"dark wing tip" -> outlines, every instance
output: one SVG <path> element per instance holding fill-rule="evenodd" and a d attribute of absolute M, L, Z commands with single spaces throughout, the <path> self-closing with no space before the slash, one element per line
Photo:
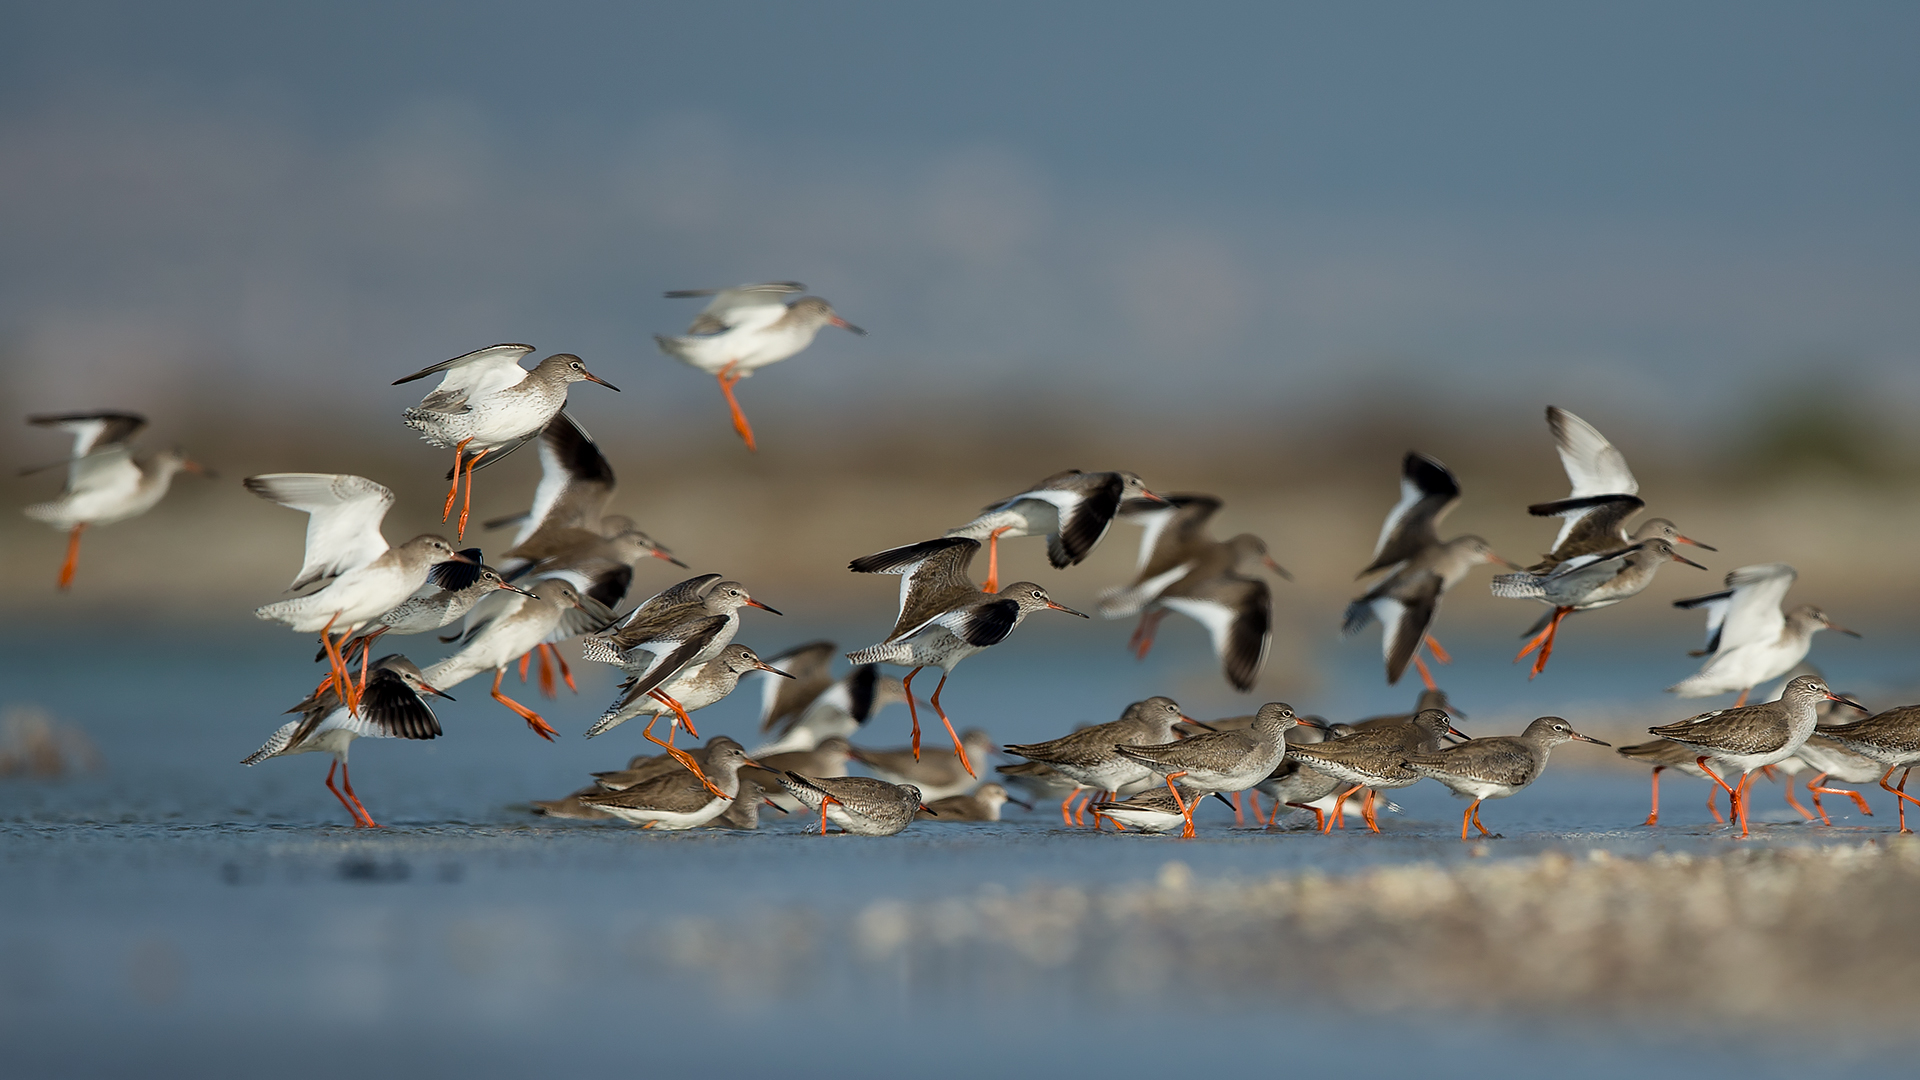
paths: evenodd
<path fill-rule="evenodd" d="M 1448 468 L 1436 459 L 1417 451 L 1408 451 L 1403 464 L 1403 476 L 1428 495 L 1436 495 L 1453 498 L 1462 494 L 1457 480 Z"/>

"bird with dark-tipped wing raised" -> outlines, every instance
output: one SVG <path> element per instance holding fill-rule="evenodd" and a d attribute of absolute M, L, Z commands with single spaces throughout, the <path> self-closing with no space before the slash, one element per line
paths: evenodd
<path fill-rule="evenodd" d="M 1692 655 L 1710 655 L 1700 671 L 1667 689 L 1687 699 L 1739 691 L 1735 706 L 1744 705 L 1751 689 L 1792 672 L 1809 653 L 1813 634 L 1827 628 L 1858 638 L 1858 633 L 1834 623 L 1821 608 L 1804 604 L 1788 612 L 1782 610 L 1785 596 L 1798 574 L 1789 564 L 1771 563 L 1737 568 L 1726 576 L 1726 591 L 1674 601 L 1681 609 L 1706 609 L 1708 636 L 1706 648 Z"/>
<path fill-rule="evenodd" d="M 1701 569 L 1706 568 L 1679 554 L 1669 541 L 1657 538 L 1641 541 L 1612 552 L 1578 555 L 1561 562 L 1544 575 L 1526 571 L 1495 575 L 1490 587 L 1494 597 L 1534 599 L 1553 609 L 1515 658 L 1516 663 L 1537 650 L 1538 654 L 1530 673 L 1530 679 L 1541 673 L 1549 661 L 1560 624 L 1569 614 L 1611 606 L 1640 593 L 1651 584 L 1659 568 L 1669 562 L 1678 562 Z"/>
<path fill-rule="evenodd" d="M 145 459 L 135 457 L 129 442 L 147 423 L 144 417 L 131 413 L 102 411 L 28 417 L 30 425 L 59 428 L 73 437 L 65 486 L 57 498 L 25 507 L 25 516 L 68 532 L 68 549 L 56 584 L 63 590 L 70 588 L 76 570 L 82 533 L 90 526 L 112 524 L 145 514 L 166 496 L 174 476 L 182 470 L 211 476 L 208 470 L 176 450 L 163 451 Z M 23 475 L 52 466 L 23 470 Z"/>
<path fill-rule="evenodd" d="M 1612 552 L 1641 541 L 1659 539 L 1717 550 L 1681 534 L 1673 523 L 1663 518 L 1648 519 L 1629 535 L 1625 522 L 1646 505 L 1637 495 L 1639 487 L 1622 454 L 1592 425 L 1565 409 L 1549 405 L 1545 414 L 1572 491 L 1565 499 L 1531 505 L 1527 511 L 1537 517 L 1563 517 L 1563 524 L 1548 555 L 1527 570 L 1542 575 L 1571 558 Z"/>

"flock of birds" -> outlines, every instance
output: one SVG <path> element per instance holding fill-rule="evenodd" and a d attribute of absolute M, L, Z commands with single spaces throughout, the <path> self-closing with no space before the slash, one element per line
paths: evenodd
<path fill-rule="evenodd" d="M 1255 686 L 1272 640 L 1268 573 L 1289 578 L 1256 535 L 1217 540 L 1208 528 L 1222 501 L 1207 494 L 1154 493 L 1132 472 L 1059 472 L 997 502 L 944 534 L 851 560 L 852 572 L 901 576 L 898 617 L 883 641 L 845 654 L 852 670 L 834 674 L 835 644 L 817 641 L 764 660 L 736 638 L 745 608 L 780 614 L 719 573 L 686 578 L 618 615 L 639 569 L 653 559 L 687 565 L 627 518 L 608 514 L 616 479 L 603 453 L 564 409 L 573 383 L 609 384 L 565 352 L 524 367 L 533 346 L 505 343 L 456 357 L 395 381 L 442 379 L 403 419 L 431 445 L 454 452 L 442 522 L 460 505 L 454 540 L 430 533 L 390 546 L 380 528 L 395 495 L 377 482 L 351 474 L 271 473 L 245 478 L 253 494 L 308 515 L 304 560 L 286 598 L 255 613 L 317 639 L 329 672 L 246 764 L 309 751 L 332 755 L 326 785 L 360 827 L 378 825 L 352 789 L 347 754 L 356 737 L 435 739 L 442 731 L 429 699 L 491 672 L 490 696 L 549 741 L 557 730 L 501 687 L 515 663 L 523 682 L 536 659 L 543 693 L 575 681 L 558 644 L 578 638 L 584 659 L 616 666 L 627 677 L 588 737 L 645 716 L 644 739 L 661 749 L 535 810 L 552 816 L 619 819 L 652 828 L 755 827 L 760 806 L 811 812 L 853 834 L 896 834 L 920 816 L 997 821 L 1011 785 L 1034 797 L 1059 797 L 1064 822 L 1192 834 L 1195 803 L 1212 794 L 1271 827 L 1285 807 L 1310 811 L 1322 832 L 1344 824 L 1350 800 L 1373 832 L 1380 795 L 1431 777 L 1467 800 L 1460 837 L 1478 827 L 1481 802 L 1513 795 L 1540 776 L 1555 745 L 1589 739 L 1560 717 L 1540 717 L 1518 736 L 1466 738 L 1420 653 L 1451 662 L 1433 631 L 1443 596 L 1483 563 L 1508 567 L 1492 579 L 1492 593 L 1546 606 L 1517 657 L 1544 671 L 1565 618 L 1632 599 L 1671 561 L 1697 567 L 1675 545 L 1713 550 L 1658 516 L 1627 527 L 1645 505 L 1623 455 L 1588 422 L 1555 406 L 1546 415 L 1572 490 L 1528 512 L 1564 520 L 1548 556 L 1527 568 L 1501 557 L 1477 535 L 1441 540 L 1438 526 L 1463 496 L 1457 477 L 1435 458 L 1413 451 L 1363 577 L 1380 576 L 1344 613 L 1348 635 L 1379 622 L 1388 683 L 1413 666 L 1426 688 L 1413 712 L 1336 725 L 1272 702 L 1250 715 L 1200 723 L 1163 696 L 1134 703 L 1116 720 L 1004 751 L 1024 761 L 999 767 L 1000 782 L 982 784 L 975 763 L 998 750 L 982 731 L 958 732 L 940 697 L 960 661 L 1004 641 L 1030 615 L 1045 610 L 1086 618 L 1031 581 L 998 582 L 1001 540 L 1043 536 L 1054 569 L 1081 564 L 1119 521 L 1142 528 L 1134 578 L 1100 594 L 1101 616 L 1140 619 L 1129 646 L 1144 658 L 1166 613 L 1185 614 L 1207 629 L 1227 682 L 1243 692 Z M 1905 770 L 1920 762 L 1920 705 L 1894 709 L 1850 724 L 1828 710 L 1863 707 L 1809 674 L 1791 678 L 1774 701 L 1747 704 L 1753 689 L 1794 672 L 1822 628 L 1853 634 L 1810 605 L 1782 610 L 1795 570 L 1779 562 L 1733 570 L 1723 591 L 1677 602 L 1708 615 L 1707 662 L 1671 690 L 1684 698 L 1739 693 L 1734 706 L 1651 729 L 1659 740 L 1619 751 L 1654 767 L 1652 824 L 1658 823 L 1658 774 L 1669 767 L 1714 781 L 1747 836 L 1748 789 L 1756 773 L 1814 771 L 1809 793 L 1861 796 L 1824 783 L 1877 781 L 1897 797 L 1905 832 Z M 84 529 L 136 517 L 160 502 L 177 472 L 207 472 L 177 451 L 136 457 L 130 443 L 146 421 L 131 412 L 90 412 L 29 418 L 73 435 L 65 491 L 25 513 L 70 535 L 58 585 L 71 586 Z M 716 376 L 741 440 L 756 447 L 733 387 L 757 369 L 801 352 L 827 324 L 864 334 L 795 282 L 667 293 L 712 298 L 684 336 L 656 338 L 662 351 Z M 505 553 L 490 562 L 464 541 L 475 473 L 534 442 L 543 468 L 528 512 L 485 524 L 518 527 Z M 762 745 L 752 751 L 725 735 L 688 750 L 675 744 L 680 728 L 699 738 L 690 714 L 724 699 L 747 675 L 763 679 Z M 893 703 L 909 707 L 912 743 L 897 750 L 860 749 L 848 739 Z M 454 653 L 423 668 L 399 653 L 373 658 L 376 638 L 442 632 Z M 928 700 L 954 750 L 922 757 L 916 676 L 931 666 L 942 673 Z M 969 570 L 984 543 L 987 580 L 976 586 Z M 910 669 L 900 680 L 880 673 L 880 664 Z"/>

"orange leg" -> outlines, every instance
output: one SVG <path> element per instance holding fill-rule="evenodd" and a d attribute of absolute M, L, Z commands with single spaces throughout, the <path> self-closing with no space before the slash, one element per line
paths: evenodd
<path fill-rule="evenodd" d="M 1794 788 L 1795 784 L 1793 777 L 1788 776 L 1785 787 L 1785 797 L 1788 804 L 1801 814 L 1804 820 L 1811 820 L 1816 816 L 1812 813 L 1796 800 Z"/>
<path fill-rule="evenodd" d="M 1325 833 L 1330 833 L 1335 823 L 1343 823 L 1345 801 L 1353 795 L 1363 789 L 1363 785 L 1356 785 L 1338 794 L 1334 807 L 1327 815 L 1325 826 L 1321 829 Z"/>
<path fill-rule="evenodd" d="M 548 645 L 542 644 L 523 656 L 523 660 L 538 654 L 538 678 L 540 694 L 549 699 L 557 698 L 557 692 L 553 669 L 548 656 Z"/>
<path fill-rule="evenodd" d="M 758 451 L 752 430 L 734 395 L 733 388 L 744 376 L 730 374 L 736 365 L 736 361 L 729 361 L 716 376 L 720 387 L 729 407 L 732 421 L 735 431 L 743 440 L 749 451 Z"/>
<path fill-rule="evenodd" d="M 1081 789 L 1076 787 L 1070 790 L 1060 806 L 1060 810 L 1064 826 L 1072 827 L 1074 823 L 1069 807 L 1080 795 Z"/>
<path fill-rule="evenodd" d="M 1823 825 L 1831 825 L 1830 818 L 1826 814 L 1820 800 L 1820 794 L 1827 792 L 1839 792 L 1839 789 L 1829 789 L 1821 786 L 1828 773 L 1822 772 L 1809 780 L 1807 786 L 1809 797 L 1813 804 Z"/>
<path fill-rule="evenodd" d="M 491 697 L 521 717 L 535 733 L 548 741 L 553 741 L 557 731 L 535 712 L 506 696 L 499 688 L 505 673 L 505 666 L 496 669 L 496 676 L 491 687 Z"/>
<path fill-rule="evenodd" d="M 1292 803 L 1287 803 L 1286 806 L 1309 810 L 1315 815 L 1315 829 L 1321 831 L 1329 831 L 1323 827 L 1325 821 L 1325 814 L 1319 807 L 1308 804 Z M 1270 825 L 1278 822 L 1280 808 L 1276 806 L 1273 816 L 1270 820 Z"/>
<path fill-rule="evenodd" d="M 1118 820 L 1108 815 L 1096 815 L 1096 829 L 1098 829 L 1101 817 L 1108 823 L 1113 825 L 1117 832 L 1125 832 L 1125 826 Z M 1118 791 L 1104 792 L 1104 798 L 1111 800 L 1118 800 Z"/>
<path fill-rule="evenodd" d="M 63 590 L 69 589 L 76 572 L 82 534 L 88 523 L 83 522 L 73 526 L 70 531 L 66 554 L 58 580 L 58 589 Z"/>
<path fill-rule="evenodd" d="M 1411 659 L 1427 690 L 1437 690 L 1438 686 L 1425 663 L 1416 653 Z"/>
<path fill-rule="evenodd" d="M 1233 798 L 1233 803 L 1235 815 L 1235 828 L 1243 827 L 1245 819 L 1240 792 L 1235 792 Z"/>
<path fill-rule="evenodd" d="M 1090 789 L 1075 791 L 1078 800 L 1073 809 L 1072 818 L 1073 825 L 1077 827 L 1084 827 L 1086 809 L 1098 794 Z"/>
<path fill-rule="evenodd" d="M 1737 813 L 1741 826 L 1741 834 L 1743 838 L 1748 837 L 1749 794 L 1747 790 L 1751 784 L 1756 773 L 1749 772 L 1742 776 L 1740 783 L 1735 788 L 1735 794 L 1737 798 L 1737 805 L 1733 808 Z"/>
<path fill-rule="evenodd" d="M 1184 825 L 1182 833 L 1183 838 L 1191 838 L 1196 836 L 1192 817 L 1193 807 L 1184 801 L 1174 781 L 1186 774 L 1185 770 L 1165 775 L 1166 783 L 1184 819 Z"/>
<path fill-rule="evenodd" d="M 1252 814 L 1257 824 L 1264 827 L 1270 825 L 1270 819 L 1264 816 L 1260 804 L 1257 790 L 1250 789 L 1245 793 Z"/>
<path fill-rule="evenodd" d="M 1907 780 L 1907 773 L 1903 772 L 1902 780 L 1897 788 L 1888 783 L 1895 768 L 1900 766 L 1890 767 L 1879 782 L 1879 786 L 1896 795 L 1899 815 L 1899 832 L 1904 833 L 1912 832 L 1905 826 L 1905 803 L 1913 802 L 1920 806 L 1920 801 L 1904 793 L 1904 786 Z"/>
<path fill-rule="evenodd" d="M 840 801 L 828 795 L 823 794 L 821 805 L 821 814 L 820 835 L 824 837 L 827 833 L 827 806 Z"/>
<path fill-rule="evenodd" d="M 365 827 L 376 828 L 383 827 L 374 821 L 354 792 L 351 784 L 349 767 L 342 761 L 341 766 L 342 782 L 347 798 L 352 801 L 354 807 L 358 809 L 360 815 L 364 822 Z"/>
<path fill-rule="evenodd" d="M 1477 800 L 1463 810 L 1460 838 L 1463 843 L 1469 839 L 1473 809 L 1477 804 Z"/>
<path fill-rule="evenodd" d="M 1428 634 L 1423 637 L 1426 646 L 1436 661 L 1444 665 L 1450 665 L 1452 661 L 1450 654 L 1441 645 L 1434 636 Z"/>
<path fill-rule="evenodd" d="M 1745 705 L 1747 698 L 1751 691 L 1751 688 L 1742 690 L 1733 707 L 1737 708 Z"/>
<path fill-rule="evenodd" d="M 337 757 L 330 766 L 325 782 L 327 787 L 348 811 L 356 827 L 363 827 L 363 823 L 360 818 L 359 813 L 334 784 L 334 775 L 339 766 L 339 761 Z"/>
<path fill-rule="evenodd" d="M 1374 810 L 1377 794 L 1374 789 L 1368 788 L 1365 793 L 1362 806 L 1362 813 L 1363 819 L 1370 831 L 1376 834 L 1380 832 Z"/>
<path fill-rule="evenodd" d="M 491 452 L 491 447 L 480 451 L 469 459 L 466 468 L 466 490 L 462 509 L 458 520 L 456 540 L 464 539 L 464 530 L 468 522 L 470 514 L 472 489 L 472 474 L 479 461 Z"/>
<path fill-rule="evenodd" d="M 357 715 L 358 696 L 355 692 L 354 681 L 338 648 L 338 644 L 331 636 L 331 627 L 339 616 L 336 611 L 321 632 L 324 649 L 327 653 L 337 696 L 347 705 L 350 715 Z"/>
<path fill-rule="evenodd" d="M 1485 827 L 1480 818 L 1479 811 L 1481 800 L 1475 800 L 1473 804 L 1469 807 L 1472 815 L 1472 821 L 1483 837 L 1491 838 L 1493 835 Z"/>
<path fill-rule="evenodd" d="M 988 537 L 989 555 L 989 568 L 982 590 L 988 593 L 998 592 L 997 543 L 1000 535 L 1010 530 L 1011 526 L 1003 526 L 991 530 Z"/>
<path fill-rule="evenodd" d="M 1130 638 L 1128 648 L 1135 653 L 1137 660 L 1144 660 L 1154 644 L 1157 627 L 1166 614 L 1164 610 L 1154 609 L 1143 613 L 1139 623 Z"/>
<path fill-rule="evenodd" d="M 1717 808 L 1717 797 L 1721 789 L 1721 786 L 1710 786 L 1708 806 L 1711 815 L 1717 824 L 1726 824 L 1727 820 Z"/>
<path fill-rule="evenodd" d="M 1657 826 L 1659 813 L 1659 777 L 1665 766 L 1655 766 L 1652 771 L 1652 802 L 1649 817 L 1642 825 L 1649 827 Z"/>
<path fill-rule="evenodd" d="M 455 448 L 455 465 L 451 474 L 452 484 L 447 495 L 443 509 L 442 524 L 446 522 L 450 516 L 458 494 L 465 448 L 471 441 L 470 437 L 460 441 Z"/>
<path fill-rule="evenodd" d="M 532 656 L 532 651 L 522 655 L 518 662 L 518 669 L 519 679 L 523 684 L 527 682 Z"/>
<path fill-rule="evenodd" d="M 903 679 L 903 687 L 909 707 L 912 730 L 911 744 L 914 760 L 919 761 L 920 741 L 920 728 L 917 718 L 917 709 L 914 697 L 911 691 L 911 681 L 924 668 L 916 667 Z M 1076 795 L 1079 789 L 1075 789 Z"/>
<path fill-rule="evenodd" d="M 643 731 L 643 737 L 661 747 L 680 764 L 691 772 L 714 797 L 725 799 L 729 797 L 715 786 L 689 754 L 673 745 L 672 740 L 677 727 L 670 726 L 668 740 L 664 742 L 651 734 L 651 729 L 661 714 L 655 714 Z M 681 724 L 687 725 L 689 732 L 697 736 L 682 705 L 670 696 L 657 690 L 649 691 L 649 696 L 671 708 Z"/>
<path fill-rule="evenodd" d="M 1551 655 L 1558 627 L 1563 619 L 1574 609 L 1570 607 L 1556 607 L 1552 618 L 1546 628 L 1526 645 L 1515 658 L 1516 663 L 1537 649 L 1539 653 L 1532 668 L 1529 678 L 1534 678 L 1543 671 Z"/>
<path fill-rule="evenodd" d="M 1823 773 L 1809 781 L 1808 788 L 1810 796 L 1818 808 L 1820 794 L 1841 794 L 1850 797 L 1864 816 L 1872 816 L 1872 811 L 1859 791 L 1847 789 L 1838 789 L 1823 786 L 1828 773 Z M 1825 819 L 1824 810 L 1821 817 Z"/>
<path fill-rule="evenodd" d="M 550 654 L 560 673 L 562 681 L 566 684 L 571 692 L 578 694 L 577 686 L 574 681 L 569 667 L 557 645 L 548 644 L 542 646 L 543 656 Z"/>
<path fill-rule="evenodd" d="M 943 676 L 930 698 L 930 702 L 940 716 L 953 741 L 955 752 L 970 778 L 977 776 L 965 750 L 949 718 L 944 712 L 940 702 L 941 692 L 950 672 L 943 672 Z"/>
<path fill-rule="evenodd" d="M 1702 756 L 1696 759 L 1697 766 L 1721 789 L 1728 793 L 1730 800 L 1729 816 L 1737 814 L 1739 810 L 1739 798 L 1734 788 L 1730 786 L 1716 773 L 1709 766 L 1707 757 Z M 1712 796 L 1710 792 L 1709 808 L 1713 810 Z M 1717 811 L 1715 811 L 1716 820 L 1719 820 Z"/>

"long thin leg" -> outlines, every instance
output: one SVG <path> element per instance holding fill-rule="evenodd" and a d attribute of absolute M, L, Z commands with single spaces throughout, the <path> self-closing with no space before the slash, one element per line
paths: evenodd
<path fill-rule="evenodd" d="M 1128 648 L 1134 652 L 1137 660 L 1144 660 L 1154 644 L 1158 625 L 1167 613 L 1164 609 L 1152 609 L 1143 613 L 1139 623 L 1130 638 Z"/>
<path fill-rule="evenodd" d="M 1516 656 L 1516 662 L 1537 648 L 1539 652 L 1529 676 L 1530 680 L 1543 671 L 1551 655 L 1560 622 L 1574 609 L 1562 606 L 1556 608 L 1549 625 Z"/>
<path fill-rule="evenodd" d="M 1344 813 L 1344 804 L 1346 800 L 1359 791 L 1363 790 L 1364 785 L 1355 785 L 1337 795 L 1334 806 L 1327 816 L 1325 826 L 1321 829 L 1325 833 L 1330 833 L 1335 823 L 1342 821 Z"/>
<path fill-rule="evenodd" d="M 1735 793 L 1737 800 L 1737 813 L 1741 826 L 1741 831 L 1742 838 L 1746 838 L 1748 834 L 1749 800 L 1748 789 L 1757 773 L 1749 772 L 1742 776 L 1740 783 L 1735 787 Z"/>
<path fill-rule="evenodd" d="M 1472 813 L 1472 818 L 1474 826 L 1479 830 L 1483 837 L 1491 838 L 1493 834 L 1485 827 L 1480 818 L 1479 810 L 1482 800 L 1475 800 L 1470 809 Z"/>
<path fill-rule="evenodd" d="M 462 509 L 458 520 L 456 540 L 464 539 L 464 530 L 468 522 L 470 514 L 472 490 L 472 474 L 479 461 L 492 451 L 492 447 L 481 450 L 470 458 L 466 467 L 466 490 Z"/>
<path fill-rule="evenodd" d="M 1834 791 L 1838 789 L 1828 789 L 1821 786 L 1828 774 L 1827 772 L 1821 772 L 1808 781 L 1807 786 L 1809 797 L 1813 804 L 1823 825 L 1831 826 L 1831 821 L 1821 804 L 1820 793 Z"/>
<path fill-rule="evenodd" d="M 989 555 L 989 566 L 987 576 L 982 588 L 983 592 L 992 593 L 998 592 L 997 542 L 1000 535 L 1010 530 L 1012 526 L 1003 526 L 991 530 L 988 537 Z"/>
<path fill-rule="evenodd" d="M 375 828 L 383 827 L 372 819 L 371 815 L 357 797 L 351 785 L 349 765 L 342 761 L 341 766 L 342 783 L 347 797 L 359 811 L 366 827 Z"/>
<path fill-rule="evenodd" d="M 1185 770 L 1165 775 L 1165 780 L 1172 795 L 1184 818 L 1184 825 L 1182 833 L 1183 838 L 1191 838 L 1195 836 L 1195 831 L 1192 817 L 1193 809 L 1182 797 L 1174 781 L 1187 774 Z"/>
<path fill-rule="evenodd" d="M 757 452 L 757 447 L 752 430 L 734 395 L 733 388 L 743 376 L 732 374 L 737 362 L 730 360 L 716 375 L 719 386 L 728 404 L 734 429 L 743 440 L 750 452 Z"/>
<path fill-rule="evenodd" d="M 912 679 L 924 668 L 918 665 L 903 679 L 903 688 L 909 707 L 912 730 L 911 744 L 914 760 L 919 761 L 920 743 L 920 728 L 917 718 L 917 709 L 911 689 Z"/>
<path fill-rule="evenodd" d="M 930 702 L 943 721 L 953 741 L 955 752 L 970 778 L 977 776 L 966 752 L 948 716 L 944 712 L 940 702 L 941 692 L 950 672 L 943 671 L 942 678 L 930 698 Z"/>
<path fill-rule="evenodd" d="M 1711 815 L 1716 824 L 1723 825 L 1727 823 L 1726 819 L 1717 808 L 1717 797 L 1721 790 L 1720 786 L 1710 785 L 1708 807 Z"/>
<path fill-rule="evenodd" d="M 1294 803 L 1286 803 L 1285 806 L 1312 811 L 1315 816 L 1315 823 L 1314 828 L 1319 831 L 1328 831 L 1322 828 L 1325 821 L 1325 812 L 1318 807 L 1310 804 Z M 1280 806 L 1276 805 L 1274 813 L 1270 821 L 1270 826 L 1278 823 Z"/>
<path fill-rule="evenodd" d="M 1477 804 L 1477 800 L 1463 810 L 1460 837 L 1461 841 L 1465 842 L 1469 839 L 1472 813 L 1474 808 Z"/>
<path fill-rule="evenodd" d="M 76 573 L 82 534 L 88 524 L 83 522 L 73 526 L 70 531 L 66 554 L 58 580 L 58 588 L 62 590 L 69 589 Z"/>
<path fill-rule="evenodd" d="M 1819 806 L 1819 794 L 1841 794 L 1850 797 L 1864 816 L 1872 816 L 1871 809 L 1860 792 L 1855 790 L 1824 787 L 1824 781 L 1828 773 L 1823 773 L 1809 781 L 1809 793 L 1816 806 Z"/>
<path fill-rule="evenodd" d="M 1064 825 L 1070 827 L 1074 825 L 1073 819 L 1068 807 L 1080 795 L 1081 789 L 1076 787 L 1069 791 L 1060 805 L 1060 810 Z"/>
<path fill-rule="evenodd" d="M 562 680 L 573 693 L 578 694 L 577 686 L 571 674 L 569 666 L 557 645 L 548 644 L 542 647 L 551 655 L 559 670 Z"/>
<path fill-rule="evenodd" d="M 1233 803 L 1235 815 L 1235 828 L 1243 827 L 1245 819 L 1242 803 L 1242 793 L 1235 792 L 1233 798 Z"/>
<path fill-rule="evenodd" d="M 1245 793 L 1252 815 L 1257 823 L 1263 827 L 1269 825 L 1270 819 L 1263 815 L 1259 800 L 1257 789 L 1250 789 Z"/>
<path fill-rule="evenodd" d="M 1649 818 L 1642 824 L 1649 827 L 1657 826 L 1659 814 L 1659 787 L 1660 775 L 1664 770 L 1665 766 L 1657 766 L 1652 769 L 1652 800 Z"/>
<path fill-rule="evenodd" d="M 1090 789 L 1075 789 L 1076 801 L 1072 813 L 1072 824 L 1076 827 L 1084 827 L 1086 809 L 1097 793 Z"/>
<path fill-rule="evenodd" d="M 530 651 L 520 657 L 518 663 L 518 673 L 520 681 L 524 684 L 527 682 L 533 653 Z"/>
<path fill-rule="evenodd" d="M 357 715 L 358 696 L 355 692 L 354 681 L 338 649 L 338 644 L 331 635 L 331 627 L 339 617 L 336 611 L 321 632 L 323 646 L 327 654 L 333 675 L 335 692 L 348 708 L 350 715 Z"/>
<path fill-rule="evenodd" d="M 671 741 L 675 729 L 670 726 L 668 741 L 662 741 L 650 733 L 660 714 L 655 713 L 643 731 L 643 737 L 661 747 L 680 764 L 691 772 L 714 797 L 724 799 L 730 798 L 716 787 L 687 752 L 674 746 Z M 657 690 L 649 691 L 649 697 L 669 706 L 682 723 L 687 723 L 688 719 L 683 706 L 673 698 Z M 692 728 L 688 722 L 690 733 Z"/>
<path fill-rule="evenodd" d="M 1437 690 L 1438 686 L 1425 663 L 1417 653 L 1412 657 L 1412 661 L 1427 690 Z"/>
<path fill-rule="evenodd" d="M 823 793 L 821 805 L 821 814 L 820 835 L 824 837 L 827 833 L 827 809 L 828 805 L 837 803 L 840 801 Z"/>
<path fill-rule="evenodd" d="M 1898 830 L 1901 834 L 1910 832 L 1905 823 L 1905 803 L 1914 802 L 1920 806 L 1920 801 L 1911 796 L 1906 795 L 1903 789 L 1908 775 L 1904 773 L 1899 787 L 1895 787 L 1888 784 L 1896 765 L 1888 769 L 1879 782 L 1879 786 L 1896 795 L 1897 801 L 1896 805 L 1899 813 L 1899 825 Z"/>
<path fill-rule="evenodd" d="M 1736 700 L 1733 707 L 1737 708 L 1745 705 L 1747 698 L 1751 691 L 1751 688 L 1747 689 L 1743 689 Z"/>
<path fill-rule="evenodd" d="M 542 643 L 525 656 L 538 656 L 539 689 L 542 696 L 551 699 L 558 697 L 553 669 L 548 656 L 549 645 Z"/>
<path fill-rule="evenodd" d="M 1365 793 L 1362 812 L 1363 820 L 1371 831 L 1376 834 L 1380 832 L 1374 810 L 1377 794 L 1374 789 L 1368 788 Z"/>
<path fill-rule="evenodd" d="M 1423 637 L 1426 646 L 1436 661 L 1444 665 L 1449 665 L 1453 662 L 1450 655 L 1432 634 L 1428 634 Z"/>
<path fill-rule="evenodd" d="M 535 733 L 548 741 L 552 741 L 558 732 L 534 711 L 508 697 L 501 691 L 500 686 L 505 673 L 505 666 L 496 668 L 496 675 L 492 685 L 491 697 L 521 717 Z"/>
<path fill-rule="evenodd" d="M 471 441 L 470 437 L 460 441 L 455 448 L 455 464 L 451 473 L 452 484 L 447 495 L 443 509 L 442 524 L 446 522 L 450 516 L 458 494 L 465 448 Z"/>
<path fill-rule="evenodd" d="M 1785 785 L 1785 798 L 1789 805 L 1799 812 L 1805 820 L 1813 820 L 1815 815 L 1798 802 L 1795 796 L 1795 784 L 1793 776 L 1788 776 Z"/>
<path fill-rule="evenodd" d="M 356 828 L 363 825 L 358 812 L 334 784 L 334 775 L 339 766 L 339 761 L 336 757 L 330 767 L 325 782 L 327 787 L 348 811 Z"/>

